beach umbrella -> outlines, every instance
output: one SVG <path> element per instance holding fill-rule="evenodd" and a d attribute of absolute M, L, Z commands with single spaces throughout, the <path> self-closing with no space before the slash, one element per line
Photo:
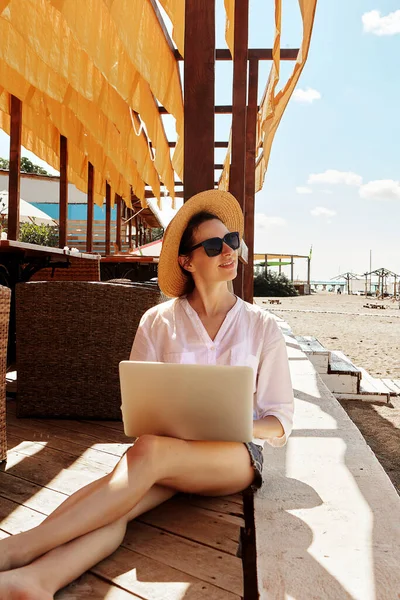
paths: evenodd
<path fill-rule="evenodd" d="M 47 214 L 31 204 L 25 201 L 21 197 L 20 202 L 20 222 L 33 222 L 39 225 L 56 225 L 57 223 Z M 8 191 L 4 190 L 0 192 L 0 216 L 8 216 Z"/>

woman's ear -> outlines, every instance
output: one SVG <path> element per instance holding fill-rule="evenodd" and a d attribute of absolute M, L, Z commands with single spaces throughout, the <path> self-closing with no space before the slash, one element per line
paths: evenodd
<path fill-rule="evenodd" d="M 179 256 L 178 259 L 180 266 L 184 269 L 190 272 L 192 271 L 192 265 L 191 265 L 189 256 Z"/>

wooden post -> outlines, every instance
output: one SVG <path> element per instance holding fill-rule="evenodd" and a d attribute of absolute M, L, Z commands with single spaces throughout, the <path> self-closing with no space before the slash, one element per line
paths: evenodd
<path fill-rule="evenodd" d="M 121 252 L 122 247 L 121 236 L 121 232 L 122 210 L 122 199 L 120 195 L 116 194 L 115 196 L 116 208 L 116 244 L 118 252 Z"/>
<path fill-rule="evenodd" d="M 20 171 L 21 149 L 22 110 L 22 102 L 16 97 L 11 94 L 10 101 L 10 145 L 9 168 L 8 205 L 8 240 L 18 240 L 19 234 L 20 208 Z"/>
<path fill-rule="evenodd" d="M 64 248 L 67 244 L 67 233 L 68 211 L 68 177 L 67 173 L 68 165 L 68 145 L 67 138 L 60 134 L 60 172 L 59 213 L 59 247 Z"/>
<path fill-rule="evenodd" d="M 87 200 L 87 221 L 86 244 L 86 252 L 93 252 L 93 231 L 94 209 L 94 168 L 92 164 L 88 161 L 88 177 Z"/>
<path fill-rule="evenodd" d="M 368 281 L 368 276 L 369 275 L 365 274 L 365 296 L 367 299 L 367 295 Z"/>
<path fill-rule="evenodd" d="M 291 280 L 292 284 L 294 280 L 294 259 L 292 255 L 291 257 Z"/>
<path fill-rule="evenodd" d="M 268 256 L 266 253 L 265 258 L 264 274 L 265 278 L 266 278 L 268 274 L 268 266 L 267 264 Z"/>
<path fill-rule="evenodd" d="M 282 273 L 282 260 L 283 259 L 279 258 L 279 265 L 278 269 L 279 271 L 279 275 L 283 274 Z"/>
<path fill-rule="evenodd" d="M 255 177 L 256 143 L 257 110 L 258 80 L 258 60 L 252 59 L 249 64 L 248 101 L 246 123 L 246 148 L 245 183 L 245 232 L 244 236 L 248 247 L 248 263 L 244 269 L 244 285 L 243 283 L 244 300 L 252 304 L 254 299 L 254 231 L 255 209 Z"/>
<path fill-rule="evenodd" d="M 132 232 L 132 225 L 133 221 L 132 214 L 133 216 L 133 211 L 130 207 L 127 211 L 127 218 L 129 219 L 128 224 L 128 243 L 129 249 L 132 249 L 133 247 Z"/>
<path fill-rule="evenodd" d="M 136 217 L 134 218 L 135 224 L 135 240 L 136 248 L 139 247 L 139 221 L 138 217 Z"/>
<path fill-rule="evenodd" d="M 229 190 L 237 199 L 245 214 L 245 177 L 246 155 L 246 116 L 247 94 L 247 70 L 248 36 L 248 26 L 249 0 L 235 0 L 234 27 L 233 85 L 232 124 L 232 154 L 229 183 Z M 244 265 L 239 260 L 237 277 L 234 281 L 234 289 L 237 296 L 243 298 L 244 292 Z"/>
<path fill-rule="evenodd" d="M 143 244 L 143 229 L 141 217 L 138 217 L 139 235 L 139 246 L 141 247 Z"/>
<path fill-rule="evenodd" d="M 185 0 L 185 49 L 184 74 L 184 201 L 200 191 L 214 188 L 214 118 L 215 92 L 214 88 L 215 78 L 215 0 Z"/>
<path fill-rule="evenodd" d="M 308 260 L 307 273 L 307 282 L 310 290 L 310 264 L 311 260 L 309 256 L 307 259 Z"/>
<path fill-rule="evenodd" d="M 111 252 L 111 188 L 110 184 L 106 181 L 106 211 L 105 234 L 105 252 L 106 256 L 109 256 Z"/>

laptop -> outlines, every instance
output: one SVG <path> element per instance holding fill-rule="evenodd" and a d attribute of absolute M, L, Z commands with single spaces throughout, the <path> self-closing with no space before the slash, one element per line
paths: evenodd
<path fill-rule="evenodd" d="M 119 365 L 122 403 L 121 407 L 125 434 L 131 438 L 146 434 L 174 437 L 187 440 L 202 440 L 248 442 L 252 440 L 253 434 L 253 369 L 247 366 L 230 366 L 123 361 Z"/>

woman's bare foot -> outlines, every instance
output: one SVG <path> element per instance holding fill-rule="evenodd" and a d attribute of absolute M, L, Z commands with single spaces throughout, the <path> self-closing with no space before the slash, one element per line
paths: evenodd
<path fill-rule="evenodd" d="M 53 595 L 46 590 L 42 588 L 38 582 L 25 576 L 22 569 L 17 569 L 0 573 L 0 600 L 53 600 Z"/>

